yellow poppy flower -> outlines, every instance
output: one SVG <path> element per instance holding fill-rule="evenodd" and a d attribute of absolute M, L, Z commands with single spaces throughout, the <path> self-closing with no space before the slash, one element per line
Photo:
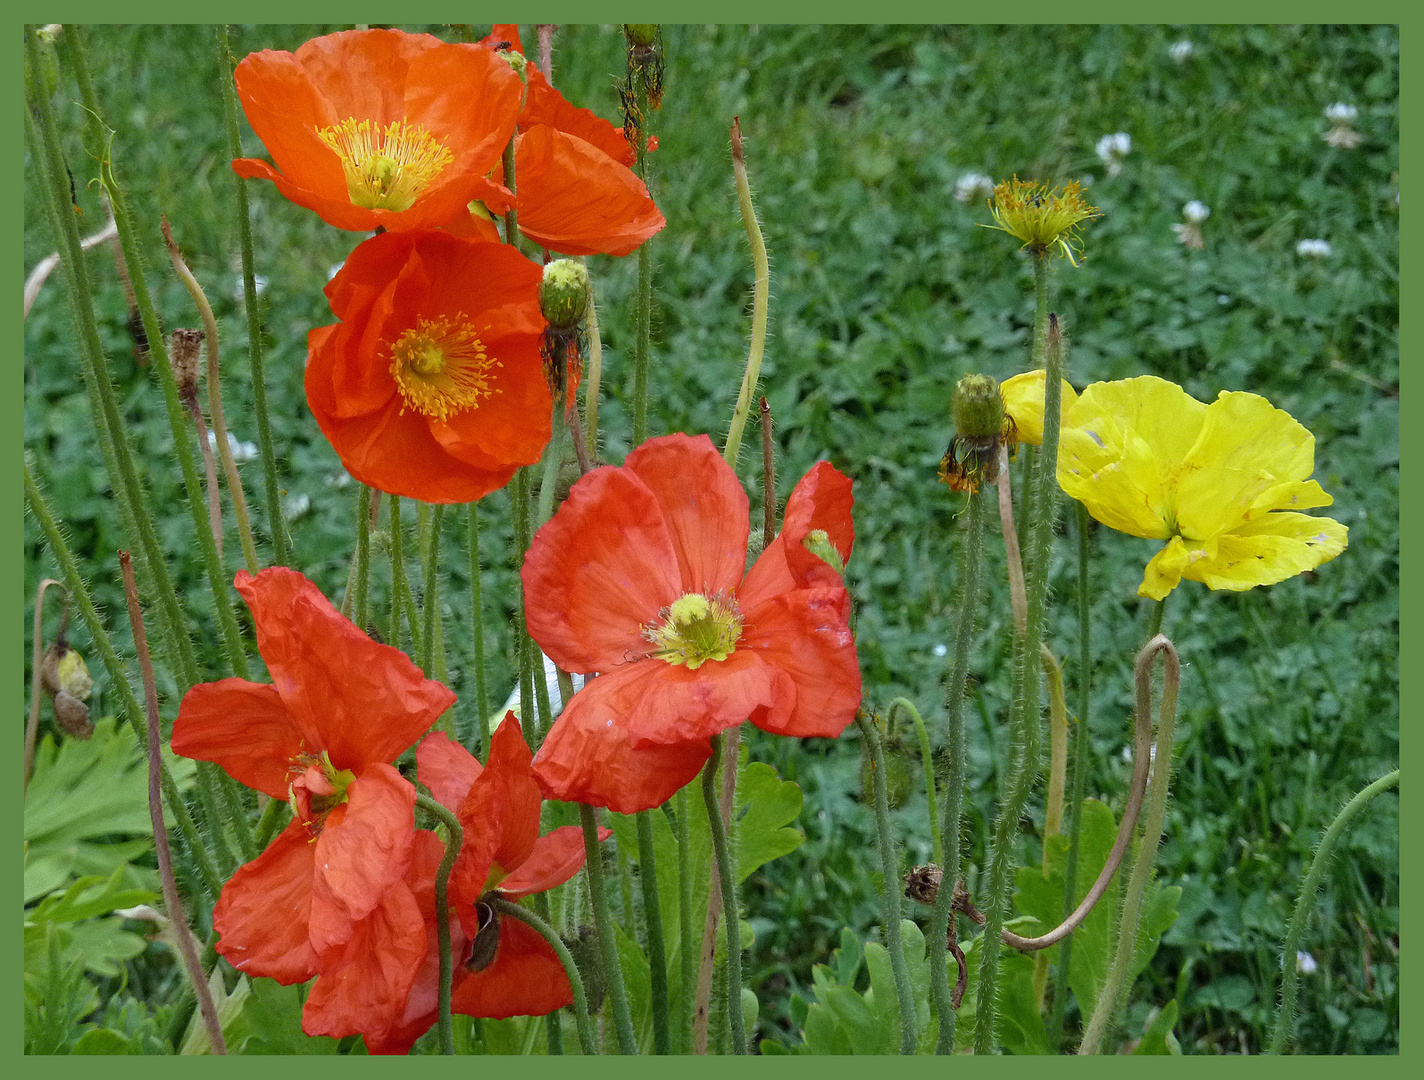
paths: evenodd
<path fill-rule="evenodd" d="M 1061 487 L 1102 523 L 1131 535 L 1168 541 L 1147 566 L 1138 594 L 1161 601 L 1184 577 L 1217 589 L 1240 591 L 1277 582 L 1315 567 L 1339 554 L 1347 546 L 1347 528 L 1334 520 L 1296 512 L 1334 502 L 1311 476 L 1315 438 L 1300 423 L 1256 394 L 1224 391 L 1209 405 L 1196 401 L 1177 385 L 1150 375 L 1090 385 L 1066 414 L 1059 449 L 1057 478 Z"/>
<path fill-rule="evenodd" d="M 1037 446 L 1042 444 L 1046 372 L 1040 368 L 1013 376 L 1000 384 L 1005 413 L 1013 419 L 1017 432 L 1017 442 Z M 1066 421 L 1066 416 L 1079 397 L 1066 380 L 1062 380 L 1060 416 Z"/>

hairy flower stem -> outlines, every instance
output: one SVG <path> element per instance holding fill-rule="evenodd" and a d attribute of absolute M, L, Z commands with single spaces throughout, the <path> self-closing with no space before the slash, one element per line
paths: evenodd
<path fill-rule="evenodd" d="M 365 485 L 357 482 L 357 502 L 355 518 L 357 523 L 356 551 L 351 563 L 340 609 L 342 615 L 364 630 L 366 621 L 366 601 L 369 582 L 370 528 L 369 522 L 371 499 L 371 489 Z"/>
<path fill-rule="evenodd" d="M 747 1051 L 741 996 L 740 922 L 731 851 L 721 810 L 718 804 L 715 781 L 717 766 L 721 763 L 727 739 L 723 732 L 712 738 L 713 754 L 703 771 L 702 781 L 703 795 L 708 815 L 722 897 L 723 917 L 726 933 L 727 996 L 728 1018 L 734 1054 L 745 1055 Z M 735 748 L 729 752 L 735 763 Z"/>
<path fill-rule="evenodd" d="M 1130 986 L 1127 975 L 1137 943 L 1139 913 L 1142 901 L 1153 874 L 1153 865 L 1163 826 L 1170 779 L 1173 735 L 1180 678 L 1180 664 L 1175 647 L 1166 637 L 1157 634 L 1144 646 L 1136 661 L 1136 709 L 1139 716 L 1150 716 L 1152 711 L 1152 668 L 1157 655 L 1161 652 L 1164 662 L 1164 680 L 1154 744 L 1148 810 L 1141 843 L 1124 896 L 1115 953 L 1079 1050 L 1080 1055 L 1096 1054 L 1126 999 Z"/>
<path fill-rule="evenodd" d="M 901 937 L 900 870 L 890 817 L 887 779 L 883 741 L 874 720 L 866 716 L 863 709 L 857 711 L 856 722 L 870 750 L 874 780 L 875 811 L 885 890 L 884 915 L 885 941 L 890 957 L 900 1017 L 902 1055 L 914 1055 L 917 1049 L 917 1011 Z"/>
<path fill-rule="evenodd" d="M 63 534 L 32 474 L 30 461 L 27 454 L 24 461 L 25 495 L 31 511 L 37 519 L 59 566 L 68 593 L 78 609 L 109 676 L 110 684 L 119 695 L 123 712 L 137 735 L 146 715 L 135 696 L 126 671 L 96 610 L 80 573 L 78 565 L 64 538 Z M 217 873 L 208 850 L 165 762 L 160 761 L 160 777 L 164 793 L 212 902 L 221 894 L 223 880 Z"/>
<path fill-rule="evenodd" d="M 418 516 L 420 527 L 423 582 L 421 609 L 423 622 L 422 637 L 423 648 L 420 653 L 420 666 L 428 676 L 436 659 L 436 644 L 441 628 L 439 590 L 439 565 L 441 532 L 444 506 L 436 504 L 428 506 L 418 503 Z M 447 712 L 446 716 L 452 719 L 453 714 Z"/>
<path fill-rule="evenodd" d="M 478 503 L 470 503 L 467 508 L 469 569 L 471 586 L 471 609 L 476 722 L 474 729 L 472 751 L 479 757 L 485 736 L 485 725 L 489 711 L 485 658 L 485 642 L 482 600 L 482 575 L 480 553 Z"/>
<path fill-rule="evenodd" d="M 937 865 L 944 867 L 943 829 L 937 815 L 938 801 L 934 772 L 933 752 L 927 728 L 918 709 L 908 698 L 898 697 L 891 702 L 887 719 L 887 729 L 893 731 L 897 710 L 903 710 L 909 714 L 916 729 L 919 744 L 929 815 L 932 844 L 932 860 Z"/>
<path fill-rule="evenodd" d="M 586 995 L 583 981 L 573 957 L 554 928 L 546 921 L 530 910 L 499 896 L 493 896 L 486 901 L 498 913 L 524 922 L 542 936 L 554 951 L 563 965 L 570 982 L 574 999 L 573 1008 L 582 1054 L 593 1055 L 598 1053 L 596 1033 L 588 1011 Z"/>
<path fill-rule="evenodd" d="M 156 596 L 160 629 L 175 677 L 183 693 L 197 681 L 197 665 L 186 622 L 171 581 L 125 432 L 126 428 L 109 375 L 93 309 L 92 292 L 81 251 L 77 223 L 71 207 L 69 182 L 48 97 L 34 94 L 24 115 L 33 157 L 42 164 L 50 221 L 65 269 L 70 305 L 85 370 L 85 381 L 94 427 L 127 532 L 138 555 L 136 570 L 145 594 Z M 78 45 L 79 27 L 70 25 L 60 39 L 83 90 L 87 82 Z M 193 468 L 188 489 L 201 544 L 204 537 L 201 487 Z M 113 206 L 121 237 L 133 241 L 124 204 L 115 184 Z M 39 70 L 38 42 L 32 27 L 25 27 L 26 51 L 32 68 Z M 175 387 L 169 418 L 177 432 L 186 429 Z M 103 129 L 91 113 L 90 135 L 96 145 L 106 145 Z M 149 345 L 156 350 L 164 348 L 155 317 Z M 107 159 L 101 162 L 101 178 L 112 180 Z M 166 361 L 151 366 L 172 378 Z M 94 109 L 92 91 L 84 94 L 87 108 Z M 188 464 L 192 465 L 191 451 L 183 437 Z"/>
<path fill-rule="evenodd" d="M 56 586 L 63 590 L 63 584 L 55 579 L 45 578 L 39 584 L 36 594 L 33 617 L 31 662 L 32 668 L 30 713 L 27 720 L 24 749 L 24 784 L 27 789 L 34 755 L 43 696 L 41 681 L 41 661 L 44 654 L 43 629 L 44 595 L 49 587 Z M 67 594 L 62 597 L 63 608 L 58 634 L 62 635 L 67 627 L 68 619 L 68 599 Z"/>
<path fill-rule="evenodd" d="M 651 334 L 652 294 L 652 280 L 651 237 L 638 248 L 638 281 L 636 301 L 636 324 L 634 350 L 633 443 L 639 446 L 647 437 L 647 413 Z M 650 135 L 651 110 L 646 79 L 636 71 L 630 55 L 629 80 L 635 89 L 640 129 L 634 146 L 636 173 L 651 193 L 647 163 L 647 142 Z"/>
<path fill-rule="evenodd" d="M 405 572 L 400 497 L 391 494 L 389 501 L 388 533 L 392 574 L 389 619 L 386 643 L 398 649 L 402 648 L 402 631 L 403 611 L 409 606 L 409 618 L 405 620 L 409 624 L 414 652 L 420 652 L 419 627 L 414 614 L 414 606 Z"/>
<path fill-rule="evenodd" d="M 699 961 L 693 924 L 694 893 L 693 870 L 690 848 L 691 840 L 691 800 L 686 785 L 674 796 L 678 851 L 678 896 L 681 993 L 679 1024 L 681 1054 L 693 1054 L 694 1025 Z"/>
<path fill-rule="evenodd" d="M 606 990 L 615 1022 L 619 1052 L 623 1055 L 636 1055 L 637 1045 L 622 970 L 620 965 L 613 921 L 609 907 L 603 872 L 602 854 L 599 847 L 596 809 L 586 804 L 578 804 L 586 856 L 585 867 L 603 964 Z"/>
<path fill-rule="evenodd" d="M 946 692 L 947 737 L 946 754 L 948 765 L 944 788 L 940 830 L 945 844 L 942 865 L 947 886 L 940 889 L 930 918 L 927 949 L 930 960 L 930 989 L 939 1024 L 937 1055 L 954 1053 L 956 1014 L 948 981 L 947 936 L 951 918 L 956 918 L 953 908 L 953 886 L 959 879 L 962 860 L 961 819 L 966 780 L 964 710 L 982 574 L 981 570 L 988 512 L 985 493 L 980 489 L 968 495 L 960 577 L 959 617 Z M 967 973 L 960 969 L 958 976 L 962 981 Z"/>
<path fill-rule="evenodd" d="M 448 831 L 448 841 L 435 878 L 435 902 L 439 959 L 438 1014 L 439 1035 L 442 1055 L 454 1055 L 451 1003 L 453 972 L 453 962 L 447 896 L 449 876 L 463 844 L 463 830 L 456 815 L 434 799 L 418 792 L 415 804 L 440 819 Z"/>
<path fill-rule="evenodd" d="M 1069 801 L 1069 846 L 1064 865 L 1064 916 L 1068 916 L 1076 889 L 1080 849 L 1082 805 L 1085 795 L 1090 752 L 1089 725 L 1092 680 L 1090 567 L 1091 555 L 1088 512 L 1085 504 L 1075 502 L 1078 546 L 1077 611 L 1079 626 L 1078 706 L 1071 759 L 1072 767 Z M 1050 1045 L 1061 1046 L 1069 985 L 1070 964 L 1073 941 L 1071 935 L 1062 943 L 1055 974 L 1052 1010 L 1048 1027 Z"/>
<path fill-rule="evenodd" d="M 164 821 L 161 794 L 161 738 L 156 687 L 131 560 L 127 551 L 120 551 L 119 555 L 128 610 L 145 693 L 148 763 L 148 802 L 165 905 L 172 923 L 185 969 L 198 1000 L 213 1053 L 225 1055 L 227 1052 L 215 1006 L 199 961 L 175 880 L 166 825 Z"/>
<path fill-rule="evenodd" d="M 1350 799 L 1324 833 L 1303 881 L 1283 947 L 1283 973 L 1280 1002 L 1272 1038 L 1267 1053 L 1284 1054 L 1290 1044 L 1295 1013 L 1299 974 L 1296 959 L 1302 938 L 1319 890 L 1324 871 L 1332 856 L 1336 842 L 1375 796 L 1398 785 L 1401 771 L 1397 769 L 1367 786 Z"/>
<path fill-rule="evenodd" d="M 548 522 L 553 515 L 559 473 L 563 458 L 566 431 L 565 410 L 561 394 L 555 397 L 552 410 L 551 436 L 544 452 L 543 467 L 540 483 L 535 530 Z M 566 347 L 561 340 L 555 346 L 555 365 L 565 362 Z"/>
<path fill-rule="evenodd" d="M 503 151 L 502 160 L 504 186 L 511 192 L 516 191 L 515 157 L 514 139 L 512 138 Z M 504 214 L 505 238 L 506 243 L 518 249 L 517 213 L 512 205 Z"/>
<path fill-rule="evenodd" d="M 588 351 L 583 382 L 584 390 L 584 423 L 586 456 L 592 461 L 597 458 L 598 410 L 602 370 L 602 344 L 593 289 L 591 281 L 588 305 L 586 311 L 586 332 Z M 585 458 L 581 456 L 580 460 L 581 466 Z"/>
<path fill-rule="evenodd" d="M 1049 563 L 1055 506 L 1054 492 L 1061 410 L 1061 383 L 1064 368 L 1061 334 L 1056 334 L 1056 320 L 1047 313 L 1047 254 L 1034 256 L 1037 321 L 1035 333 L 1035 353 L 1042 339 L 1046 370 L 1043 440 L 1030 480 L 1027 520 L 1026 598 L 1027 605 L 1025 633 L 1016 637 L 1010 732 L 1011 742 L 1010 766 L 993 838 L 985 912 L 987 918 L 981 958 L 974 1044 L 976 1054 L 987 1055 L 998 1050 L 994 1029 L 997 1012 L 998 974 L 1002 931 L 1013 874 L 1020 819 L 1038 772 L 1038 730 L 1040 723 L 1040 656 L 1045 616 Z"/>
<path fill-rule="evenodd" d="M 513 637 L 518 658 L 521 726 L 526 743 L 532 748 L 537 748 L 541 741 L 534 691 L 535 673 L 535 648 L 527 629 L 527 602 L 521 580 L 518 590 L 519 602 Z M 520 578 L 520 569 L 531 541 L 528 468 L 519 468 L 509 486 L 512 507 L 513 559 L 516 578 Z M 537 679 L 544 680 L 541 660 Z"/>
<path fill-rule="evenodd" d="M 255 260 L 247 194 L 248 179 L 233 175 L 236 182 L 234 206 L 238 228 L 243 279 L 243 304 L 247 319 L 250 371 L 259 450 L 262 463 L 269 529 L 273 550 L 273 565 L 291 565 L 291 545 L 281 508 L 281 490 L 271 435 L 265 376 L 265 365 L 260 306 L 255 277 Z M 233 77 L 235 62 L 231 51 L 228 25 L 218 27 L 218 43 L 228 154 L 233 160 L 242 156 L 237 102 Z"/>
<path fill-rule="evenodd" d="M 240 540 L 249 573 L 255 575 L 260 568 L 247 511 L 245 495 L 232 453 L 222 407 L 220 372 L 220 353 L 216 320 L 205 294 L 183 259 L 174 239 L 165 215 L 161 220 L 161 228 L 174 269 L 195 303 L 203 325 L 208 362 L 206 379 L 209 398 L 209 409 L 216 451 L 222 463 L 232 503 Z"/>
<path fill-rule="evenodd" d="M 640 875 L 645 927 L 647 933 L 651 983 L 651 1005 L 655 1054 L 666 1055 L 671 1053 L 668 1007 L 669 998 L 664 930 L 659 898 L 651 815 L 661 810 L 645 810 L 636 814 Z"/>
<path fill-rule="evenodd" d="M 739 118 L 735 117 L 731 129 L 731 139 L 734 173 L 740 211 L 752 251 L 755 277 L 753 295 L 753 322 L 747 363 L 723 453 L 724 459 L 735 470 L 744 427 L 750 410 L 751 398 L 758 380 L 765 346 L 769 304 L 769 264 L 766 249 L 753 203 L 745 165 Z"/>

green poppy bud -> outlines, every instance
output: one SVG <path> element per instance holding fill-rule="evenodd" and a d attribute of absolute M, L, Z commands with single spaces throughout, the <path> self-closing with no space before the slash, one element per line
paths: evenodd
<path fill-rule="evenodd" d="M 560 329 L 571 329 L 579 325 L 584 319 L 591 293 L 591 282 L 586 266 L 574 259 L 558 259 L 545 266 L 540 291 L 541 310 L 551 326 Z"/>
<path fill-rule="evenodd" d="M 961 378 L 955 389 L 952 402 L 952 416 L 957 435 L 965 438 L 990 439 L 998 436 L 1003 425 L 1004 407 L 998 384 L 992 377 L 970 373 Z"/>

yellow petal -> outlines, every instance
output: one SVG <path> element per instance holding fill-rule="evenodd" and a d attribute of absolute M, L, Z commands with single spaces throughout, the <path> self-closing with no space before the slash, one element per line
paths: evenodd
<path fill-rule="evenodd" d="M 1043 436 L 1043 420 L 1046 373 L 1042 368 L 1014 376 L 999 385 L 1006 413 L 1013 419 L 1017 429 L 1018 442 L 1036 446 L 1041 445 Z M 1062 380 L 1061 423 L 1066 427 L 1068 414 L 1079 396 L 1066 380 Z"/>
<path fill-rule="evenodd" d="M 1175 479 L 1184 454 L 1195 444 L 1207 408 L 1176 385 L 1150 375 L 1127 380 L 1091 384 L 1081 395 L 1067 418 L 1058 453 L 1058 481 L 1065 492 L 1084 503 L 1094 518 L 1111 527 L 1137 536 L 1165 539 L 1177 533 Z"/>
<path fill-rule="evenodd" d="M 1196 443 L 1183 457 L 1177 493 L 1177 520 L 1181 531 L 1187 536 L 1206 536 L 1235 531 L 1239 525 L 1265 511 L 1292 505 L 1302 508 L 1328 504 L 1329 497 L 1317 485 L 1307 491 L 1302 485 L 1313 470 L 1314 438 L 1305 427 L 1258 395 L 1241 392 L 1223 392 L 1207 409 Z"/>
<path fill-rule="evenodd" d="M 1296 513 L 1280 512 L 1268 514 L 1218 539 L 1215 557 L 1192 561 L 1182 569 L 1182 577 L 1203 582 L 1211 588 L 1238 591 L 1276 583 L 1316 567 L 1340 554 L 1347 545 L 1347 527 L 1332 519 Z"/>

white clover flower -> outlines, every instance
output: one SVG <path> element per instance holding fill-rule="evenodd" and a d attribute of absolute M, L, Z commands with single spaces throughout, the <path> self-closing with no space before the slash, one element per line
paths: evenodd
<path fill-rule="evenodd" d="M 1350 149 L 1357 146 L 1365 137 L 1351 126 L 1358 115 L 1358 109 L 1352 104 L 1337 102 L 1325 108 L 1324 115 L 1331 123 L 1331 128 L 1321 137 L 1328 145 L 1342 149 Z"/>
<path fill-rule="evenodd" d="M 234 300 L 239 303 L 245 300 L 245 280 L 240 276 L 236 282 L 233 294 Z M 261 275 L 254 275 L 254 288 L 256 295 L 260 296 L 265 290 L 268 284 L 268 277 Z"/>
<path fill-rule="evenodd" d="M 1121 161 L 1131 150 L 1132 143 L 1131 136 L 1125 132 L 1118 132 L 1100 137 L 1095 146 L 1096 155 L 1105 163 L 1109 177 L 1118 175 L 1121 171 Z"/>
<path fill-rule="evenodd" d="M 1297 969 L 1300 973 L 1307 974 L 1311 974 L 1318 970 L 1318 963 L 1314 957 L 1308 952 L 1303 950 L 1298 950 L 1296 956 Z"/>
<path fill-rule="evenodd" d="M 1179 64 L 1183 63 L 1194 54 L 1194 43 L 1188 39 L 1181 39 L 1170 45 L 1168 51 L 1172 60 Z"/>
<path fill-rule="evenodd" d="M 941 658 L 947 655 L 948 649 L 946 644 L 942 643 L 936 643 L 932 648 L 932 652 L 935 657 Z"/>
<path fill-rule="evenodd" d="M 1182 212 L 1187 222 L 1194 224 L 1199 224 L 1204 221 L 1210 216 L 1211 210 L 1207 205 L 1198 200 L 1192 200 L 1183 205 Z"/>
<path fill-rule="evenodd" d="M 258 448 L 255 443 L 240 441 L 229 431 L 227 435 L 230 451 L 234 462 L 239 463 L 255 459 L 258 455 Z M 216 433 L 209 429 L 208 434 L 209 449 L 216 450 Z"/>
<path fill-rule="evenodd" d="M 989 198 L 992 194 L 995 185 L 992 177 L 976 172 L 969 172 L 960 176 L 956 184 L 954 196 L 958 202 L 967 203 L 978 198 Z"/>
<path fill-rule="evenodd" d="M 309 511 L 311 504 L 310 497 L 303 493 L 298 493 L 285 500 L 282 506 L 283 517 L 289 521 L 298 519 Z"/>
<path fill-rule="evenodd" d="M 1331 256 L 1333 249 L 1328 241 L 1321 239 L 1301 239 L 1296 246 L 1296 253 L 1303 257 L 1322 260 Z"/>
<path fill-rule="evenodd" d="M 1333 123 L 1340 124 L 1350 124 L 1358 117 L 1358 108 L 1352 104 L 1337 102 L 1325 108 L 1324 113 L 1325 117 Z"/>

